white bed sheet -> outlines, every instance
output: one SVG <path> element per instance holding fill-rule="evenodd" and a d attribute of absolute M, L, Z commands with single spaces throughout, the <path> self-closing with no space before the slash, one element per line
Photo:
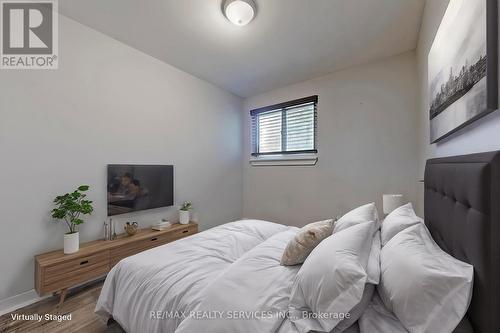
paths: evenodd
<path fill-rule="evenodd" d="M 244 254 L 276 233 L 295 228 L 264 221 L 252 220 L 243 220 L 222 225 L 186 238 L 143 252 L 120 261 L 108 274 L 96 306 L 96 313 L 106 319 L 111 316 L 129 333 L 163 332 L 167 333 L 174 332 L 189 311 L 193 310 L 202 299 L 203 290 Z"/>
<path fill-rule="evenodd" d="M 267 332 L 272 333 L 276 332 L 286 318 L 292 284 L 300 266 L 280 266 L 280 260 L 287 244 L 297 233 L 298 229 L 291 229 L 274 235 L 246 253 L 239 259 L 211 284 L 204 291 L 202 300 L 195 309 L 197 313 L 216 311 L 222 315 L 218 318 L 207 320 L 192 318 L 185 319 L 175 333 L 190 333 L 194 332 L 215 333 L 232 333 L 237 332 L 244 333 Z"/>
<path fill-rule="evenodd" d="M 372 300 L 358 322 L 361 333 L 408 333 L 408 332 L 396 316 L 386 308 L 377 292 L 375 292 Z"/>
<path fill-rule="evenodd" d="M 360 333 L 407 333 L 409 332 L 395 315 L 390 310 L 386 308 L 377 291 L 375 292 L 372 300 L 366 310 L 358 321 Z M 453 331 L 453 333 L 472 333 L 473 331 L 472 326 L 465 316 L 457 327 Z"/>
<path fill-rule="evenodd" d="M 276 332 L 277 333 L 297 333 L 299 332 L 293 324 L 289 319 L 285 319 L 282 323 L 280 327 Z M 344 333 L 362 333 L 358 324 L 358 321 L 351 326 L 343 331 L 341 332 Z M 363 332 L 366 333 L 370 333 L 368 332 Z"/>

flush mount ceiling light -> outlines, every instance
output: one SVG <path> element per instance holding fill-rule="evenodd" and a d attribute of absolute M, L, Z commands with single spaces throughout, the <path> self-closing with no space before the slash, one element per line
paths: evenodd
<path fill-rule="evenodd" d="M 229 21 L 236 25 L 241 26 L 247 25 L 254 17 L 256 13 L 256 6 L 254 0 L 224 0 L 222 8 L 224 14 Z"/>

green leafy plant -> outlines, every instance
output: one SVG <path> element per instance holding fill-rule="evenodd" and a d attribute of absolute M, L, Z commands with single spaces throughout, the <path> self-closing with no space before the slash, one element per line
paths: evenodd
<path fill-rule="evenodd" d="M 192 207 L 192 203 L 188 201 L 185 201 L 181 206 L 180 210 L 185 211 L 189 211 Z"/>
<path fill-rule="evenodd" d="M 81 185 L 76 190 L 71 193 L 67 193 L 61 196 L 57 196 L 53 201 L 56 207 L 52 211 L 52 217 L 56 219 L 65 221 L 69 229 L 68 235 L 70 234 L 78 232 L 77 226 L 83 223 L 82 215 L 89 215 L 93 212 L 92 201 L 84 199 L 88 196 L 84 193 L 89 190 L 89 185 Z"/>

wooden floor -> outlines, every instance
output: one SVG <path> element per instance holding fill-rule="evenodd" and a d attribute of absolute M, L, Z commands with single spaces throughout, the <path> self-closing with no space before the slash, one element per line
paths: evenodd
<path fill-rule="evenodd" d="M 105 332 L 116 333 L 123 332 L 119 326 L 115 324 L 108 326 L 99 318 L 94 313 L 95 306 L 102 286 L 102 281 L 79 288 L 80 289 L 68 293 L 66 300 L 60 308 L 57 307 L 58 297 L 52 297 L 0 317 L 0 332 L 15 332 L 58 333 L 81 332 L 98 333 Z M 62 315 L 71 313 L 72 317 L 71 321 L 58 322 L 54 320 L 50 321 L 43 320 L 39 322 L 33 321 L 27 321 L 13 320 L 11 314 L 38 314 L 43 317 L 46 314 L 57 314 Z"/>

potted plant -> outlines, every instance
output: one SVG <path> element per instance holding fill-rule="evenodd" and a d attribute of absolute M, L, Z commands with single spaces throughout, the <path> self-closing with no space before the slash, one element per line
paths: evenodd
<path fill-rule="evenodd" d="M 190 221 L 190 209 L 192 209 L 192 203 L 188 201 L 185 201 L 181 206 L 179 212 L 179 223 L 182 224 L 188 224 Z"/>
<path fill-rule="evenodd" d="M 93 212 L 92 201 L 84 199 L 88 196 L 84 193 L 89 190 L 89 185 L 81 185 L 76 190 L 71 193 L 67 193 L 61 196 L 57 196 L 54 201 L 56 207 L 52 210 L 52 217 L 59 220 L 64 220 L 69 228 L 69 232 L 64 235 L 64 254 L 76 253 L 79 249 L 79 234 L 77 226 L 83 223 L 82 215 L 89 215 Z"/>

